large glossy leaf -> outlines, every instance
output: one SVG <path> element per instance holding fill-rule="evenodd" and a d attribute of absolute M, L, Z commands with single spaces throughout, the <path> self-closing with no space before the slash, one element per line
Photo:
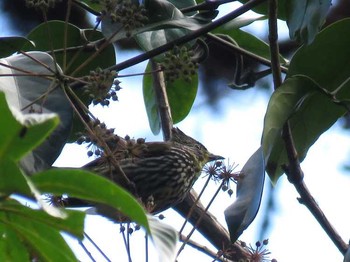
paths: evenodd
<path fill-rule="evenodd" d="M 40 144 L 54 128 L 58 125 L 59 120 L 56 114 L 32 114 L 24 115 L 14 108 L 10 110 L 7 104 L 4 93 L 0 92 L 0 110 L 1 114 L 0 123 L 0 158 L 7 158 L 18 161 L 22 157 L 31 150 Z"/>
<path fill-rule="evenodd" d="M 12 159 L 6 158 L 2 158 L 0 162 L 0 197 L 8 196 L 8 195 L 16 193 L 28 196 L 31 195 L 32 192 L 26 180 L 18 166 Z"/>
<path fill-rule="evenodd" d="M 281 138 L 281 131 L 284 123 L 288 119 L 290 123 L 291 129 L 298 155 L 301 161 L 305 158 L 307 151 L 323 132 L 324 132 L 346 112 L 345 107 L 338 103 L 339 101 L 347 103 L 350 97 L 350 85 L 348 80 L 350 76 L 350 65 L 347 58 L 350 54 L 349 46 L 350 41 L 347 36 L 350 32 L 350 18 L 336 23 L 321 31 L 312 44 L 299 49 L 291 61 L 286 81 L 282 85 L 273 95 L 270 100 L 265 118 L 264 129 L 262 141 L 266 163 L 266 169 L 273 182 L 276 182 L 278 178 L 283 172 L 281 165 L 288 164 L 286 153 L 283 142 Z"/>
<path fill-rule="evenodd" d="M 56 195 L 67 194 L 71 197 L 79 198 L 93 202 L 107 205 L 120 211 L 131 219 L 144 227 L 149 232 L 149 228 L 146 216 L 145 211 L 134 197 L 124 189 L 107 179 L 87 171 L 76 169 L 51 169 L 35 175 L 32 179 L 36 187 L 42 192 L 50 193 Z"/>
<path fill-rule="evenodd" d="M 25 44 L 33 46 L 35 44 L 26 38 L 22 37 L 15 36 L 17 37 L 1 37 L 0 40 L 0 47 L 1 45 L 0 53 L 0 57 L 4 57 L 9 56 L 21 50 Z"/>
<path fill-rule="evenodd" d="M 81 239 L 83 238 L 84 220 L 85 216 L 84 212 L 68 210 L 61 211 L 65 214 L 61 217 L 55 217 L 50 215 L 42 210 L 35 210 L 23 205 L 12 199 L 5 201 L 0 205 L 0 212 L 5 212 L 8 214 L 12 213 L 17 216 L 21 216 L 28 221 L 34 221 L 40 223 L 45 224 L 60 231 L 63 231 Z"/>
<path fill-rule="evenodd" d="M 60 21 L 49 21 L 49 22 L 41 24 L 30 32 L 27 37 L 35 43 L 35 48 L 28 45 L 25 46 L 25 50 L 35 50 L 51 52 L 54 48 L 54 56 L 65 73 L 70 74 L 74 72 L 76 76 L 88 75 L 91 70 L 95 70 L 97 68 L 106 68 L 115 64 L 115 53 L 113 45 L 109 45 L 99 53 L 97 54 L 96 48 L 92 46 L 93 42 L 103 38 L 102 33 L 96 30 L 82 30 L 71 24 Z M 88 61 L 88 63 L 76 73 L 75 70 L 82 65 L 82 64 Z M 63 50 L 65 47 L 71 49 L 66 52 L 66 58 Z M 82 47 L 82 46 L 90 43 L 90 46 Z M 75 48 L 80 46 L 82 48 Z M 65 44 L 65 39 L 67 40 Z"/>
<path fill-rule="evenodd" d="M 265 168 L 263 154 L 260 147 L 247 161 L 242 170 L 237 183 L 237 189 L 235 202 L 228 207 L 225 211 L 225 218 L 230 234 L 230 239 L 233 244 L 243 232 L 251 223 L 254 219 L 259 209 L 261 201 L 263 190 L 265 174 Z"/>
<path fill-rule="evenodd" d="M 178 79 L 173 82 L 166 82 L 166 89 L 169 103 L 171 111 L 172 119 L 175 124 L 183 120 L 189 113 L 191 109 L 195 99 L 197 93 L 198 85 L 198 74 L 192 76 L 190 82 L 183 79 Z M 145 74 L 143 80 L 143 92 L 144 100 L 149 122 L 151 129 L 154 134 L 158 134 L 160 130 L 160 124 L 159 111 L 153 88 L 153 76 L 149 74 Z M 146 72 L 150 72 L 151 70 L 150 62 L 146 68 Z"/>
<path fill-rule="evenodd" d="M 0 247 L 0 261 L 30 261 L 29 252 L 26 248 L 25 244 L 18 236 L 15 232 L 15 231 L 10 228 L 4 224 L 0 223 L 0 232 L 1 236 Z"/>
<path fill-rule="evenodd" d="M 307 151 L 323 132 L 327 130 L 346 110 L 342 107 L 334 103 L 330 97 L 311 79 L 304 76 L 294 76 L 286 80 L 274 93 L 270 99 L 265 117 L 262 144 L 266 161 L 266 169 L 272 181 L 276 182 L 279 177 L 283 172 L 281 166 L 288 164 L 288 161 L 284 143 L 282 139 L 282 129 L 285 122 L 289 120 L 296 148 L 301 161 L 305 158 Z"/>
<path fill-rule="evenodd" d="M 287 17 L 287 24 L 289 28 L 289 33 L 291 39 L 295 40 L 309 44 L 313 41 L 316 35 L 323 24 L 325 20 L 332 1 L 330 0 L 300 0 L 296 1 L 286 1 Z"/>
<path fill-rule="evenodd" d="M 350 38 L 347 36 L 350 35 L 350 19 L 344 19 L 329 26 L 320 32 L 313 43 L 310 45 L 301 47 L 294 55 L 291 61 L 287 76 L 289 77 L 293 75 L 305 75 L 311 78 L 324 88 L 331 92 L 339 86 L 349 77 L 350 65 L 348 57 L 350 56 Z"/>
<path fill-rule="evenodd" d="M 13 231 L 14 231 L 19 238 L 23 240 L 27 247 L 32 251 L 31 253 L 37 255 L 41 260 L 46 261 L 58 262 L 61 261 L 77 261 L 72 251 L 67 244 L 61 235 L 59 231 L 43 223 L 33 220 L 28 220 L 24 217 L 15 213 L 11 212 L 0 212 L 0 223 L 5 225 Z"/>

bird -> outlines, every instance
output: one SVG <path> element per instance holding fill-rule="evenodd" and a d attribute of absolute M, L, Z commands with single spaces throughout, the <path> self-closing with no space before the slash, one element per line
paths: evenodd
<path fill-rule="evenodd" d="M 108 157 L 101 157 L 83 166 L 83 169 L 89 170 L 109 179 L 125 188 L 135 196 L 151 214 L 156 214 L 172 207 L 183 200 L 189 192 L 195 182 L 200 175 L 201 171 L 207 162 L 223 159 L 223 157 L 209 152 L 204 145 L 187 135 L 177 128 L 172 128 L 172 135 L 170 141 L 158 142 L 145 142 L 144 139 L 133 140 L 128 137 L 121 142 L 118 140 L 118 147 L 113 151 L 115 159 L 120 169 L 115 167 Z M 106 211 L 106 207 L 95 207 L 101 213 L 111 213 Z M 131 186 L 125 182 L 124 175 L 129 181 Z"/>

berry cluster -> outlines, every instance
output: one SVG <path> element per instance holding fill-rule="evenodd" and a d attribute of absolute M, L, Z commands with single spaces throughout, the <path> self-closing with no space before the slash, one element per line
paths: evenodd
<path fill-rule="evenodd" d="M 119 0 L 115 1 L 109 0 L 103 0 L 102 3 L 104 7 L 102 13 L 103 14 L 109 14 L 112 23 L 120 23 L 123 27 L 126 32 L 126 36 L 129 37 L 132 35 L 132 30 L 142 27 L 146 23 L 148 22 L 147 12 L 143 5 L 139 5 L 139 1 L 127 0 Z"/>
<path fill-rule="evenodd" d="M 84 77 L 84 81 L 88 82 L 84 87 L 84 93 L 88 95 L 92 100 L 93 105 L 101 104 L 103 106 L 108 106 L 110 102 L 109 100 L 117 101 L 118 99 L 116 92 L 122 88 L 118 85 L 122 82 L 116 79 L 118 73 L 114 71 L 102 70 L 101 68 L 97 68 L 95 71 L 91 71 L 89 76 Z"/>
<path fill-rule="evenodd" d="M 81 134 L 79 138 L 77 139 L 77 143 L 80 145 L 84 143 L 89 144 L 86 146 L 90 149 L 87 153 L 89 157 L 93 155 L 98 156 L 104 155 L 103 154 L 103 145 L 100 144 L 99 141 L 103 141 L 109 146 L 117 144 L 120 139 L 117 135 L 114 134 L 114 129 L 110 128 L 109 130 L 106 126 L 105 123 L 102 123 L 98 120 L 91 122 L 91 130 L 93 131 L 93 135 L 85 135 Z"/>
<path fill-rule="evenodd" d="M 165 57 L 163 63 L 162 61 L 162 66 L 164 70 L 165 76 L 165 80 L 172 82 L 179 78 L 183 78 L 186 81 L 191 82 L 191 76 L 196 75 L 196 70 L 198 67 L 198 63 L 193 59 L 194 55 L 193 51 L 184 46 L 180 47 L 175 47 L 172 51 L 165 53 Z"/>
<path fill-rule="evenodd" d="M 34 8 L 39 9 L 46 11 L 46 10 L 55 6 L 56 2 L 61 2 L 61 0 L 26 0 L 26 6 L 30 8 Z"/>

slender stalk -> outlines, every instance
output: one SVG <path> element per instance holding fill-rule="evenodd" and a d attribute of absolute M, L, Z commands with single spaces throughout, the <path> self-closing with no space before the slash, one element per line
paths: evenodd
<path fill-rule="evenodd" d="M 289 123 L 287 121 L 283 127 L 282 136 L 284 141 L 289 164 L 285 170 L 289 181 L 293 184 L 300 195 L 300 202 L 306 206 L 342 254 L 346 253 L 348 246 L 343 240 L 331 224 L 311 194 L 303 180 L 304 175 L 300 165 L 300 163 Z M 271 65 L 273 78 L 275 89 L 279 87 L 282 83 L 281 72 L 278 56 L 279 53 L 277 27 L 277 0 L 269 0 L 269 36 L 271 55 Z"/>
<path fill-rule="evenodd" d="M 78 240 L 79 244 L 90 259 L 92 262 L 96 262 L 96 261 L 89 250 L 87 248 L 82 241 L 79 240 L 79 242 Z"/>
<path fill-rule="evenodd" d="M 107 256 L 101 249 L 93 240 L 88 234 L 84 232 L 84 235 L 90 242 L 98 251 L 106 260 L 106 261 L 111 262 L 111 261 Z"/>
<path fill-rule="evenodd" d="M 218 255 L 218 254 L 211 250 L 207 247 L 190 239 L 187 240 L 187 245 L 191 246 L 191 247 L 196 249 L 201 252 L 214 259 L 214 261 L 220 261 L 227 262 L 231 262 L 231 260 L 229 260 L 226 258 L 220 258 Z M 180 234 L 180 241 L 186 241 L 187 237 L 182 234 Z"/>
<path fill-rule="evenodd" d="M 159 64 L 151 60 L 152 71 L 154 71 L 153 76 L 153 84 L 156 100 L 160 118 L 161 122 L 161 127 L 163 131 L 163 137 L 165 141 L 166 141 L 170 140 L 171 136 L 171 130 L 173 126 L 173 123 L 171 114 L 170 107 L 167 94 L 165 82 L 164 75 Z"/>
<path fill-rule="evenodd" d="M 201 191 L 197 197 L 195 202 L 194 204 L 189 211 L 183 224 L 180 230 L 179 231 L 179 232 L 181 235 L 187 223 L 189 218 L 192 214 L 192 212 L 193 212 L 197 202 L 199 201 L 204 192 L 212 177 L 212 175 L 209 175 Z"/>
<path fill-rule="evenodd" d="M 183 242 L 183 243 L 178 251 L 177 256 L 178 257 L 184 248 L 187 243 L 187 242 L 190 238 L 196 229 L 198 225 L 202 220 L 203 216 L 200 216 L 196 223 L 193 227 L 189 234 L 188 234 L 186 238 Z M 209 208 L 220 191 L 225 182 L 225 180 L 224 179 L 216 191 L 206 207 L 204 211 L 207 212 Z"/>

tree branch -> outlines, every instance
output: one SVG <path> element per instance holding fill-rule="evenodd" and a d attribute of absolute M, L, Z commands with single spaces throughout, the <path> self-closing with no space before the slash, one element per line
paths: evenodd
<path fill-rule="evenodd" d="M 122 62 L 107 69 L 110 70 L 114 70 L 119 71 L 154 57 L 167 51 L 170 50 L 175 46 L 181 45 L 197 38 L 204 35 L 214 29 L 234 19 L 262 3 L 267 0 L 252 0 L 226 15 L 203 27 L 190 33 L 191 34 L 186 35 L 159 47 Z"/>
<path fill-rule="evenodd" d="M 312 196 L 303 180 L 304 175 L 300 165 L 300 163 L 289 123 L 287 121 L 283 127 L 282 136 L 285 144 L 289 165 L 285 168 L 285 172 L 289 180 L 295 187 L 301 197 L 300 202 L 306 206 L 342 254 L 345 254 L 348 246 L 342 239 L 328 220 Z M 282 83 L 280 66 L 278 58 L 279 52 L 277 26 L 277 0 L 269 0 L 269 36 L 271 55 L 272 72 L 275 89 L 279 87 Z"/>

